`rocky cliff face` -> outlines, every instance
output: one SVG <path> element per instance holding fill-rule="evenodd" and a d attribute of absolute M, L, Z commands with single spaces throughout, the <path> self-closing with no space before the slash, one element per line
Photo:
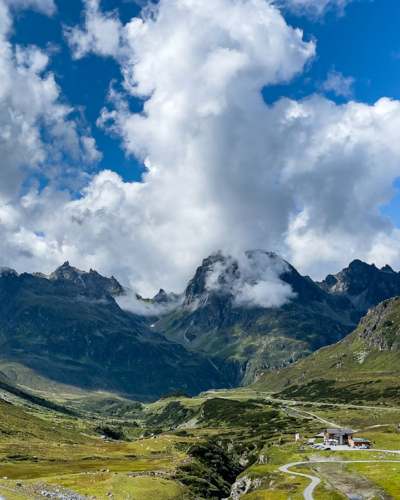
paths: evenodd
<path fill-rule="evenodd" d="M 381 352 L 400 352 L 400 298 L 397 297 L 383 302 L 371 310 L 367 314 L 360 323 L 358 330 L 359 339 L 362 339 L 369 350 L 377 350 Z"/>

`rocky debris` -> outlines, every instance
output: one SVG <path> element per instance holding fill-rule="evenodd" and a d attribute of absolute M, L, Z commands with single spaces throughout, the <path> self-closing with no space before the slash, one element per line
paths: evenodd
<path fill-rule="evenodd" d="M 267 463 L 268 463 L 268 458 L 267 456 L 262 454 L 262 455 L 259 456 L 258 460 L 258 464 L 263 465 Z"/>
<path fill-rule="evenodd" d="M 139 472 L 131 472 L 126 475 L 131 478 L 142 477 L 151 477 L 156 478 L 169 479 L 171 478 L 171 474 L 164 471 L 143 471 Z"/>
<path fill-rule="evenodd" d="M 89 497 L 81 495 L 71 490 L 60 487 L 53 487 L 47 484 L 42 483 L 36 484 L 26 484 L 21 481 L 11 482 L 7 487 L 8 490 L 13 491 L 19 495 L 22 495 L 27 498 L 58 500 L 89 500 Z"/>
<path fill-rule="evenodd" d="M 65 490 L 61 491 L 60 489 L 52 490 L 41 489 L 36 493 L 42 496 L 40 497 L 46 498 L 52 500 L 85 500 L 89 497 L 85 497 L 70 491 Z"/>
<path fill-rule="evenodd" d="M 224 500 L 239 500 L 243 496 L 251 491 L 251 490 L 259 488 L 261 485 L 261 479 L 253 479 L 253 480 L 246 476 L 240 478 L 232 485 L 230 497 Z"/>

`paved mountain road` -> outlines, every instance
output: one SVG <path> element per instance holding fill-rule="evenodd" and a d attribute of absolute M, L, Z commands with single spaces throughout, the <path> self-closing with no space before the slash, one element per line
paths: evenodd
<path fill-rule="evenodd" d="M 292 467 L 303 466 L 307 466 L 317 464 L 341 464 L 364 463 L 399 463 L 400 465 L 400 460 L 353 460 L 349 461 L 343 460 L 323 460 L 319 461 L 297 462 L 287 464 L 280 467 L 279 471 L 287 474 L 297 476 L 304 477 L 310 480 L 311 482 L 304 491 L 303 494 L 305 500 L 315 500 L 313 495 L 315 490 L 321 482 L 321 480 L 319 477 L 302 473 L 294 472 L 290 470 Z M 383 451 L 393 453 L 400 454 L 400 450 L 395 451 L 383 450 L 373 450 L 381 452 Z"/>
<path fill-rule="evenodd" d="M 304 477 L 310 480 L 311 482 L 304 491 L 303 494 L 305 500 L 313 500 L 313 493 L 318 485 L 321 483 L 321 479 L 316 476 L 309 475 L 301 473 L 290 471 L 289 469 L 296 466 L 303 465 L 308 465 L 310 462 L 296 462 L 294 463 L 290 463 L 280 467 L 279 471 L 293 476 L 297 476 Z"/>

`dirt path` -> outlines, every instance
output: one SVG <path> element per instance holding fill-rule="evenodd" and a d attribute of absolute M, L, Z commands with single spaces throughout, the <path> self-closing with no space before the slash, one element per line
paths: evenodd
<path fill-rule="evenodd" d="M 286 404 L 291 405 L 311 405 L 316 407 L 320 407 L 329 406 L 340 408 L 359 409 L 371 410 L 390 411 L 400 411 L 400 407 L 382 406 L 360 405 L 340 403 L 336 403 L 332 402 L 327 403 L 315 401 L 289 400 L 279 398 L 275 398 L 271 396 L 266 396 L 265 399 L 274 402 Z"/>
<path fill-rule="evenodd" d="M 332 428 L 339 428 L 342 427 L 338 424 L 327 420 L 311 412 L 305 410 L 301 410 L 297 408 L 289 407 L 287 407 L 286 411 L 290 411 L 291 412 L 296 413 L 301 416 L 311 417 L 312 418 Z"/>
<path fill-rule="evenodd" d="M 287 464 L 280 467 L 278 471 L 291 475 L 304 477 L 311 480 L 311 482 L 304 491 L 303 494 L 305 500 L 315 500 L 313 495 L 316 488 L 321 482 L 321 480 L 319 477 L 291 471 L 290 469 L 293 467 L 302 466 L 307 466 L 317 464 L 342 464 L 365 463 L 400 463 L 400 460 L 353 460 L 349 461 L 343 460 L 323 460 L 319 461 L 296 462 Z M 391 451 L 389 452 L 400 454 L 400 451 Z M 384 450 L 374 450 L 377 451 L 386 451 Z"/>

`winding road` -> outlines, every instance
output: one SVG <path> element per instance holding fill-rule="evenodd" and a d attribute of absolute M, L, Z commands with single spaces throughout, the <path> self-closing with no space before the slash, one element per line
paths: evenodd
<path fill-rule="evenodd" d="M 303 494 L 305 500 L 313 500 L 313 493 L 318 485 L 321 483 L 321 479 L 316 476 L 309 475 L 301 473 L 290 471 L 289 469 L 296 466 L 305 465 L 309 465 L 311 462 L 293 462 L 295 463 L 290 463 L 280 467 L 279 471 L 287 474 L 297 476 L 304 477 L 310 480 L 311 482 L 304 491 Z M 318 463 L 317 461 L 312 463 Z"/>
<path fill-rule="evenodd" d="M 341 464 L 364 463 L 400 463 L 400 460 L 353 460 L 349 461 L 343 460 L 323 460 L 319 461 L 295 462 L 281 466 L 279 469 L 280 472 L 296 476 L 304 477 L 310 480 L 310 483 L 304 491 L 303 494 L 305 500 L 315 500 L 313 495 L 315 490 L 321 482 L 321 480 L 319 477 L 306 474 L 302 473 L 294 472 L 290 470 L 292 467 L 303 466 L 307 466 L 317 464 L 333 464 Z M 400 454 L 400 451 L 378 450 L 373 451 L 384 451 L 386 452 Z"/>

